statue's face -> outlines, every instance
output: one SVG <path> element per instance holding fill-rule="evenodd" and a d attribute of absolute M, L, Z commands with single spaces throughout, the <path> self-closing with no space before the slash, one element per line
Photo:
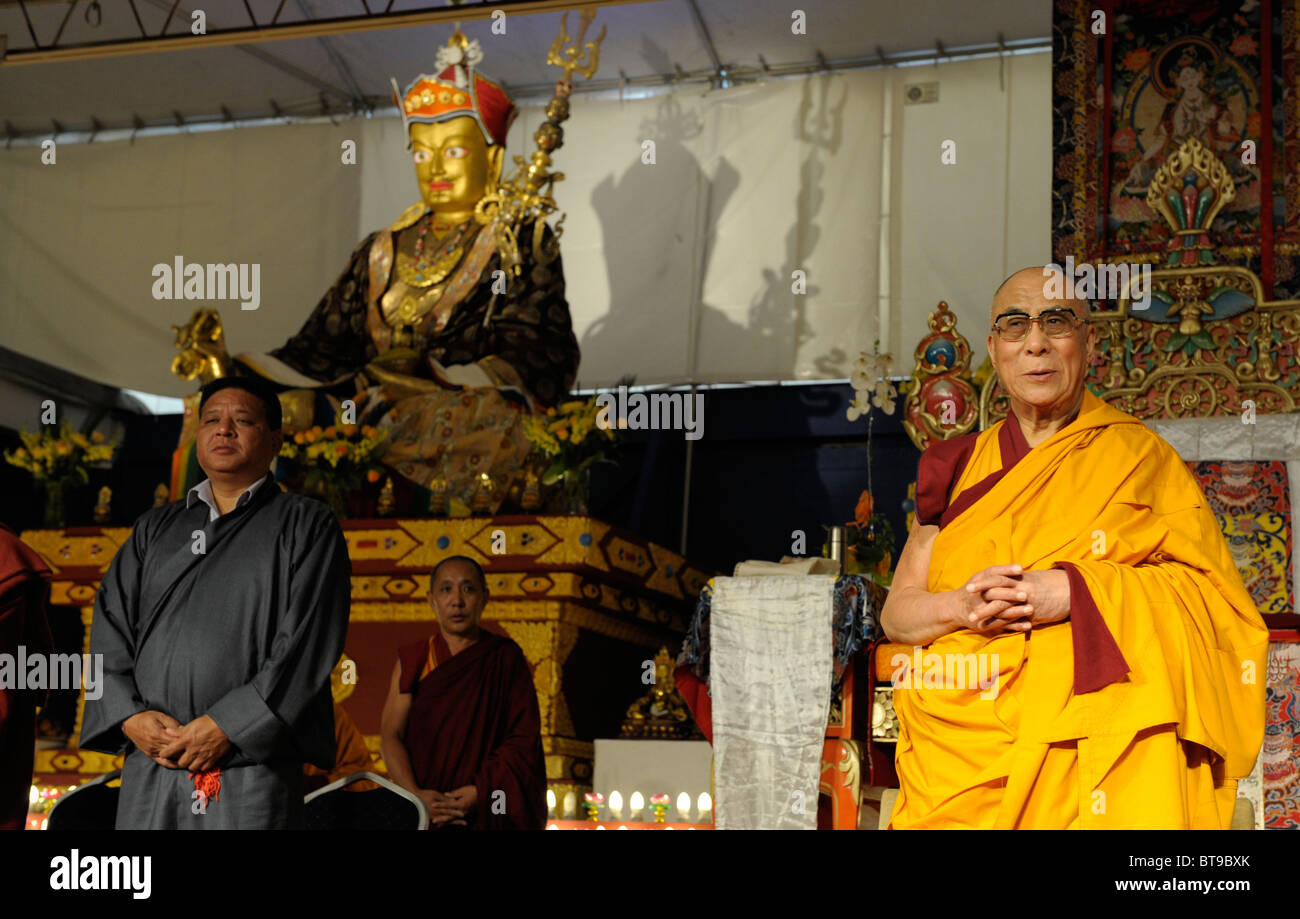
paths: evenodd
<path fill-rule="evenodd" d="M 417 179 L 423 200 L 433 211 L 452 212 L 471 210 L 484 195 L 495 161 L 499 161 L 499 154 L 495 157 L 474 119 L 467 115 L 436 124 L 412 124 L 410 130 Z"/>

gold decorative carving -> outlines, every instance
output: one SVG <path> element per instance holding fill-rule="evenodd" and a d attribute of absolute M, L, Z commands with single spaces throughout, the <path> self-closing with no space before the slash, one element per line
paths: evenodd
<path fill-rule="evenodd" d="M 946 301 L 940 301 L 927 320 L 930 331 L 918 344 L 914 352 L 915 364 L 904 405 L 903 426 L 915 445 L 923 450 L 932 442 L 951 438 L 970 432 L 977 421 L 978 394 L 969 379 L 971 350 L 968 340 L 956 330 L 956 318 Z M 937 400 L 946 407 L 951 403 L 951 416 L 942 413 L 937 417 L 931 410 L 931 404 Z"/>
<path fill-rule="evenodd" d="M 833 768 L 844 776 L 840 784 L 849 786 L 854 803 L 861 803 L 861 751 L 859 742 L 851 739 L 836 739 L 827 742 L 840 745 L 840 758 L 835 764 L 827 760 L 821 760 L 821 770 L 823 774 Z M 823 787 L 830 789 L 823 782 Z"/>
<path fill-rule="evenodd" d="M 1151 271 L 1151 296 L 1168 304 L 1166 314 L 1179 322 L 1149 322 L 1131 300 L 1137 278 L 1117 300 L 1116 309 L 1092 313 L 1098 332 L 1098 355 L 1089 372 L 1089 384 L 1108 403 L 1141 419 L 1220 416 L 1241 413 L 1243 400 L 1251 400 L 1260 414 L 1294 413 L 1300 401 L 1300 375 L 1293 369 L 1300 350 L 1300 300 L 1267 301 L 1260 277 L 1245 267 L 1218 264 L 1218 256 L 1245 257 L 1259 252 L 1236 248 L 1215 249 L 1211 243 L 1211 226 L 1218 211 L 1236 195 L 1226 167 L 1194 137 L 1180 145 L 1159 168 L 1148 190 L 1147 203 L 1165 219 L 1171 234 L 1170 248 L 1164 253 L 1126 257 L 1130 264 L 1164 260 L 1166 266 Z M 1177 214 L 1168 198 L 1181 190 L 1188 175 L 1194 175 L 1197 186 L 1214 194 L 1205 214 Z M 980 424 L 983 429 L 1006 417 L 1010 404 L 995 376 L 980 393 Z M 1247 311 L 1214 320 L 1211 300 L 1227 292 L 1238 292 L 1253 304 Z M 1285 379 L 1276 356 L 1288 356 Z M 1183 257 L 1193 253 L 1196 264 L 1183 264 Z"/>
<path fill-rule="evenodd" d="M 1146 201 L 1149 206 L 1163 217 L 1175 233 L 1197 235 L 1210 226 L 1221 209 L 1235 198 L 1234 183 L 1226 168 L 1213 153 L 1203 146 L 1198 138 L 1192 137 L 1181 144 L 1157 170 L 1149 186 Z M 1167 201 L 1167 194 L 1171 189 L 1176 192 L 1181 189 L 1182 178 L 1190 170 L 1205 178 L 1208 184 L 1215 192 L 1215 199 L 1201 220 L 1194 226 L 1184 229 Z"/>
<path fill-rule="evenodd" d="M 876 740 L 895 742 L 898 738 L 898 719 L 893 707 L 893 688 L 889 686 L 878 686 L 874 689 L 872 712 L 872 737 Z"/>
<path fill-rule="evenodd" d="M 21 540 L 38 552 L 56 574 L 67 568 L 95 568 L 101 573 L 107 571 L 113 557 L 129 536 L 132 528 L 126 527 L 116 528 L 102 527 L 97 535 L 80 536 L 66 535 L 62 530 L 26 530 L 21 535 Z"/>
<path fill-rule="evenodd" d="M 39 750 L 35 750 L 34 774 L 45 775 L 60 773 L 87 774 L 91 775 L 102 774 L 122 768 L 124 757 L 120 755 L 114 755 L 79 749 Z"/>

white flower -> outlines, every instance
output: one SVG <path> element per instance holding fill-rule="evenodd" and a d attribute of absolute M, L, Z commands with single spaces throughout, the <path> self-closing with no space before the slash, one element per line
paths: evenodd
<path fill-rule="evenodd" d="M 877 403 L 884 413 L 891 416 L 895 411 L 896 403 L 893 398 Z"/>
<path fill-rule="evenodd" d="M 436 64 L 440 71 L 447 67 L 461 64 L 465 58 L 465 52 L 458 44 L 441 47 L 438 51 L 436 57 Z"/>
<path fill-rule="evenodd" d="M 856 393 L 862 393 L 868 391 L 872 385 L 872 379 L 865 370 L 859 370 L 855 369 L 850 378 L 851 384 Z"/>
<path fill-rule="evenodd" d="M 467 88 L 469 84 L 466 65 L 471 69 L 477 66 L 483 59 L 483 53 L 480 43 L 476 40 L 471 40 L 463 48 L 458 44 L 452 44 L 439 49 L 435 59 L 437 67 L 440 71 L 448 67 L 454 67 L 454 83 L 461 88 Z"/>
<path fill-rule="evenodd" d="M 855 400 L 850 402 L 846 414 L 848 422 L 853 422 L 866 415 L 869 411 L 869 406 L 865 406 Z"/>
<path fill-rule="evenodd" d="M 896 391 L 888 379 L 882 378 L 875 383 L 872 401 L 879 406 L 883 400 L 891 399 L 897 395 Z"/>

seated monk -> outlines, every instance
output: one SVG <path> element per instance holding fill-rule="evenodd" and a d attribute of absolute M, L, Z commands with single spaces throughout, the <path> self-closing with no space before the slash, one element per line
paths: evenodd
<path fill-rule="evenodd" d="M 355 249 L 346 268 L 293 337 L 267 354 L 245 352 L 228 359 L 210 311 L 200 311 L 178 334 L 178 344 L 187 348 L 172 366 L 182 377 L 253 373 L 290 389 L 283 397 L 290 426 L 335 425 L 338 400 L 351 398 L 359 407 L 356 419 L 388 429 L 383 462 L 412 482 L 425 487 L 444 482 L 453 514 L 468 514 L 482 472 L 495 482 L 491 511 L 495 512 L 531 448 L 520 423 L 525 412 L 556 405 L 568 392 L 576 376 L 580 354 L 564 292 L 564 277 L 556 236 L 543 219 L 503 228 L 496 220 L 481 223 L 475 210 L 499 189 L 508 129 L 517 111 L 503 88 L 474 69 L 482 51 L 458 31 L 439 53 L 437 76 L 417 76 L 397 102 L 405 123 L 421 199 L 389 226 L 366 237 Z"/>
<path fill-rule="evenodd" d="M 433 829 L 457 826 L 484 829 L 542 829 L 546 816 L 546 776 L 540 732 L 540 712 L 531 672 L 517 643 L 479 628 L 479 622 L 488 597 L 485 575 L 478 563 L 460 555 L 441 561 L 430 576 L 430 601 L 440 625 L 435 635 L 401 649 L 381 718 L 381 752 L 392 780 L 425 800 Z"/>
<path fill-rule="evenodd" d="M 375 763 L 362 735 L 342 705 L 335 701 L 333 707 L 335 724 L 336 762 L 332 769 L 326 770 L 309 763 L 303 763 L 305 793 L 309 793 L 358 772 L 374 771 Z M 377 787 L 375 783 L 368 780 L 359 780 L 346 787 L 351 791 L 365 791 Z"/>
<path fill-rule="evenodd" d="M 1084 388 L 1096 336 L 1083 301 L 1048 299 L 1044 286 L 1050 269 L 1030 268 L 1010 276 L 994 295 L 988 349 L 1011 410 L 1007 418 L 985 431 L 934 444 L 922 456 L 918 473 L 916 518 L 880 619 L 890 640 L 918 646 L 909 659 L 892 661 L 899 732 L 895 761 L 901 787 L 890 825 L 895 828 L 1228 828 L 1234 807 L 1237 779 L 1250 773 L 1263 739 L 1267 631 L 1240 578 L 1214 515 L 1186 466 L 1170 446 L 1137 419 L 1112 407 Z"/>

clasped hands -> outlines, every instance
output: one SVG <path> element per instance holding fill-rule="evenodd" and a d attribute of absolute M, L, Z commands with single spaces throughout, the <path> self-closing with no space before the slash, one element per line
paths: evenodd
<path fill-rule="evenodd" d="M 225 733 L 209 715 L 202 715 L 185 725 L 163 712 L 150 710 L 138 713 L 123 721 L 121 727 L 123 732 L 141 752 L 160 765 L 170 769 L 185 769 L 192 772 L 204 772 L 214 768 L 233 746 Z"/>
<path fill-rule="evenodd" d="M 428 810 L 430 821 L 430 829 L 439 829 L 449 825 L 467 826 L 467 815 L 477 802 L 477 793 L 475 785 L 467 785 L 449 792 L 444 793 L 429 789 L 420 789 L 416 793 L 424 802 Z"/>
<path fill-rule="evenodd" d="M 1070 615 L 1070 588 L 1068 576 L 1064 570 L 1024 571 L 1022 565 L 993 565 L 973 574 L 963 587 L 953 592 L 956 596 L 953 617 L 957 627 L 992 636 L 1001 632 L 1027 632 L 1035 626 L 1063 620 Z"/>

